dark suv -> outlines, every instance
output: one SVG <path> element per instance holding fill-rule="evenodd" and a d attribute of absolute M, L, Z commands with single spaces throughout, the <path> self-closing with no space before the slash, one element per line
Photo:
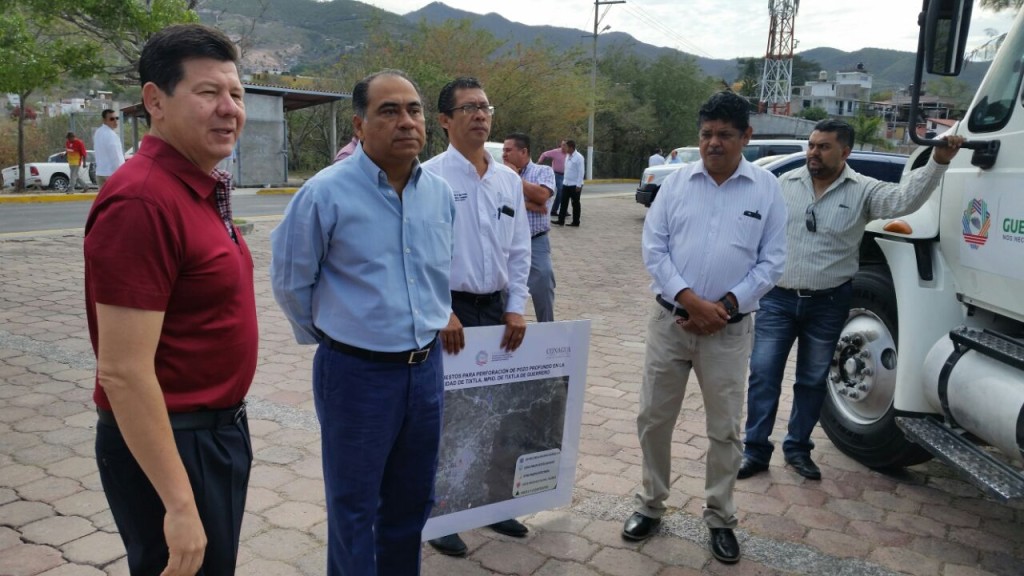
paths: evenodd
<path fill-rule="evenodd" d="M 846 161 L 852 169 L 861 174 L 883 181 L 896 183 L 900 181 L 904 167 L 908 159 L 907 155 L 853 150 Z M 775 160 L 763 165 L 764 168 L 771 172 L 777 177 L 787 172 L 804 166 L 806 162 L 806 153 L 798 152 Z"/>

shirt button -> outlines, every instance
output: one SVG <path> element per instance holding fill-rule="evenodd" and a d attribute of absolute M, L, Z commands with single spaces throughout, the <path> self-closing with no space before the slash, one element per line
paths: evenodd
<path fill-rule="evenodd" d="M 409 284 L 414 284 L 415 282 L 415 280 L 413 279 L 409 279 Z"/>
<path fill-rule="evenodd" d="M 406 255 L 407 254 L 411 253 L 411 249 L 407 248 L 405 250 Z"/>

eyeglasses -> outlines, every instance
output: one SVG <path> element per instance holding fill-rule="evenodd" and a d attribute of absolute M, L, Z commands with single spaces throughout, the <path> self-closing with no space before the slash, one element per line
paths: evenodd
<path fill-rule="evenodd" d="M 807 230 L 812 233 L 816 232 L 817 227 L 816 222 L 816 217 L 813 204 L 810 204 L 805 211 L 805 225 Z"/>
<path fill-rule="evenodd" d="M 471 103 L 451 108 L 447 113 L 452 114 L 457 111 L 460 111 L 466 115 L 471 115 L 478 111 L 482 112 L 487 116 L 492 116 L 495 111 L 495 107 L 487 104 L 473 104 Z"/>
<path fill-rule="evenodd" d="M 117 122 L 119 119 L 116 117 L 112 117 L 114 116 L 107 118 L 106 121 L 110 121 Z"/>

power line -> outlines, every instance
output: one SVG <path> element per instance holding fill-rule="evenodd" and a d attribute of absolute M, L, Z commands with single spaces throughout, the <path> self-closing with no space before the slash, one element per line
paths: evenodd
<path fill-rule="evenodd" d="M 651 15 L 636 5 L 630 4 L 623 7 L 632 15 L 644 24 L 651 27 L 676 44 L 683 47 L 688 52 L 709 58 L 713 57 L 696 45 L 693 44 L 681 36 L 675 31 L 665 25 L 655 17 Z"/>

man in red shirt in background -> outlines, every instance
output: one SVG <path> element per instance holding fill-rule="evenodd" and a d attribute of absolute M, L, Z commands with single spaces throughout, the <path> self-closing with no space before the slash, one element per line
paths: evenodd
<path fill-rule="evenodd" d="M 86 147 L 81 139 L 77 138 L 73 132 L 68 132 L 66 136 L 65 151 L 66 159 L 69 166 L 69 183 L 66 193 L 69 194 L 73 193 L 78 183 L 80 168 L 84 166 L 87 154 Z"/>
<path fill-rule="evenodd" d="M 136 154 L 111 176 L 97 196 L 86 223 L 84 248 L 86 305 L 90 336 L 98 360 L 94 397 L 98 410 L 96 450 L 101 483 L 126 549 L 130 573 L 177 576 L 234 574 L 252 455 L 244 404 L 256 367 L 258 344 L 252 256 L 230 217 L 230 175 L 214 168 L 232 153 L 246 119 L 236 46 L 221 32 L 200 24 L 170 26 L 151 37 L 141 52 L 139 67 L 143 103 L 152 125 Z"/>

